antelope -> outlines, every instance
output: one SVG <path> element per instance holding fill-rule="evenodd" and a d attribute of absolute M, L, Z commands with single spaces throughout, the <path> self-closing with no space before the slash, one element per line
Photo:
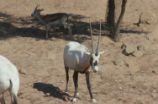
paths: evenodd
<path fill-rule="evenodd" d="M 19 88 L 19 76 L 18 71 L 15 65 L 12 64 L 8 59 L 3 56 L 0 55 L 0 104 L 5 104 L 4 94 L 7 90 L 8 91 L 10 92 L 11 100 L 11 104 L 17 104 L 17 96 Z"/>
<path fill-rule="evenodd" d="M 68 89 L 69 73 L 69 69 L 73 69 L 74 71 L 73 78 L 75 89 L 74 96 L 72 101 L 75 102 L 77 101 L 77 96 L 79 95 L 78 90 L 78 73 L 84 73 L 86 77 L 87 88 L 88 88 L 90 96 L 92 102 L 95 103 L 96 101 L 93 96 L 91 89 L 91 85 L 89 80 L 90 74 L 90 65 L 93 71 L 93 72 L 97 72 L 99 68 L 98 66 L 100 55 L 104 53 L 104 51 L 99 51 L 100 46 L 101 34 L 101 21 L 100 24 L 100 34 L 98 38 L 98 41 L 96 49 L 94 49 L 94 44 L 93 40 L 92 31 L 91 23 L 90 21 L 91 37 L 91 48 L 93 48 L 89 51 L 87 47 L 77 42 L 72 41 L 67 44 L 64 49 L 64 63 L 66 75 L 66 87 L 65 92 L 68 93 Z"/>
<path fill-rule="evenodd" d="M 40 23 L 44 25 L 45 26 L 46 34 L 46 39 L 48 39 L 49 35 L 49 33 L 48 33 L 51 27 L 54 26 L 65 26 L 63 27 L 68 29 L 69 36 L 70 35 L 72 35 L 71 29 L 69 24 L 68 21 L 68 14 L 64 13 L 57 13 L 53 14 L 41 15 L 41 13 L 39 13 L 45 9 L 39 9 L 38 6 L 39 5 L 37 5 L 34 10 L 32 14 L 31 15 L 32 17 L 38 19 Z"/>

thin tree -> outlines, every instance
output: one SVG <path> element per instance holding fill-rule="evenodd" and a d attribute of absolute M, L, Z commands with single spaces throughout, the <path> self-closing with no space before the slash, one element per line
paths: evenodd
<path fill-rule="evenodd" d="M 113 31 L 115 26 L 115 1 L 113 0 L 108 0 L 108 4 L 107 7 L 108 5 L 107 10 L 108 8 L 107 12 L 107 16 L 106 21 L 107 21 L 107 25 L 109 29 L 109 30 L 112 38 Z"/>
<path fill-rule="evenodd" d="M 121 10 L 120 15 L 118 18 L 117 22 L 115 24 L 116 16 L 115 18 L 116 11 L 116 7 L 115 9 L 116 3 L 115 2 L 117 1 L 113 0 L 108 0 L 108 8 L 107 21 L 107 25 L 108 25 L 111 36 L 114 40 L 114 41 L 118 42 L 120 39 L 120 26 L 121 22 L 122 22 L 126 7 L 127 0 L 122 0 Z"/>

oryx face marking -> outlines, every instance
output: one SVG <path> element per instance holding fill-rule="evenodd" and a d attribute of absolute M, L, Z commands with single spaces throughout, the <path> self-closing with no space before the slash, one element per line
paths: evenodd
<path fill-rule="evenodd" d="M 99 59 L 100 56 L 93 53 L 91 56 L 91 61 L 90 59 L 91 63 L 90 62 L 93 72 L 97 72 L 98 71 L 98 67 Z"/>
<path fill-rule="evenodd" d="M 93 72 L 97 72 L 99 69 L 99 63 L 100 55 L 104 52 L 98 52 L 100 53 L 95 52 L 97 53 L 92 53 L 90 57 L 91 57 L 90 60 L 90 64 L 92 68 Z"/>

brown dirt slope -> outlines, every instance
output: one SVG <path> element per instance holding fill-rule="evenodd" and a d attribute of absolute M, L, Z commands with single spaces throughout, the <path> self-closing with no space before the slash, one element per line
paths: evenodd
<path fill-rule="evenodd" d="M 70 13 L 77 17 L 91 17 L 93 22 L 94 32 L 94 38 L 96 43 L 99 25 L 98 20 L 105 18 L 106 4 L 106 0 L 55 0 L 0 0 L 0 54 L 6 57 L 16 65 L 20 73 L 20 79 L 21 81 L 19 95 L 19 104 L 72 104 L 71 100 L 73 95 L 74 89 L 72 77 L 73 72 L 70 70 L 69 96 L 65 95 L 64 91 L 65 87 L 65 74 L 63 62 L 63 51 L 65 44 L 70 41 L 66 31 L 62 29 L 57 29 L 50 32 L 51 36 L 49 40 L 44 40 L 45 32 L 42 26 L 38 26 L 30 20 L 30 16 L 34 8 L 39 3 L 40 7 L 46 9 L 42 12 L 43 14 L 60 12 Z M 106 30 L 103 28 L 103 35 L 101 45 L 101 50 L 105 50 L 105 54 L 100 58 L 100 71 L 96 74 L 92 73 L 91 77 L 92 89 L 93 93 L 99 104 L 157 104 L 158 100 L 158 64 L 157 66 L 158 59 L 157 54 L 158 56 L 158 33 L 156 24 L 158 24 L 158 13 L 157 0 L 128 0 L 127 9 L 121 31 L 122 39 L 121 37 L 121 42 L 115 43 L 108 37 L 106 35 Z M 74 19 L 73 36 L 75 40 L 80 42 L 90 48 L 89 26 L 87 18 Z M 79 77 L 79 91 L 80 95 L 77 104 L 90 104 L 89 96 L 85 80 L 85 76 L 81 74 Z M 142 22 L 139 27 L 134 23 L 137 23 L 141 12 L 142 14 Z M 121 47 L 123 43 L 126 47 L 124 52 Z M 6 94 L 7 102 L 9 102 L 8 94 Z"/>

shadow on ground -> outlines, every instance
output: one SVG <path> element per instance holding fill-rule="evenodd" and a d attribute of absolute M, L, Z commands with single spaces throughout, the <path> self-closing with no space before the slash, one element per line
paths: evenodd
<path fill-rule="evenodd" d="M 39 24 L 30 17 L 18 18 L 16 18 L 8 14 L 2 13 L 0 13 L 0 40 L 2 39 L 6 39 L 17 36 L 26 37 L 30 37 L 38 39 L 45 39 L 45 30 L 44 26 Z M 68 34 L 68 30 L 64 29 L 64 27 L 60 27 L 56 28 L 57 27 L 51 27 L 54 29 L 49 32 L 50 37 L 49 38 L 49 39 L 54 38 L 58 38 L 66 40 L 74 40 L 80 42 L 90 39 L 90 34 L 89 23 L 85 22 L 82 22 L 81 19 L 88 18 L 81 15 L 73 14 L 69 14 L 69 16 L 71 16 L 70 24 L 72 24 L 72 32 L 73 38 L 70 38 Z M 99 22 L 93 22 L 92 25 L 93 31 L 93 35 L 98 35 L 100 26 Z M 119 32 L 124 33 L 132 33 L 139 34 L 144 33 L 143 31 L 129 30 L 123 30 L 123 29 Z M 104 36 L 108 36 L 107 29 L 108 31 L 107 25 L 106 27 L 105 23 L 102 23 L 102 35 Z"/>
<path fill-rule="evenodd" d="M 68 97 L 70 96 L 64 92 L 60 90 L 60 88 L 55 86 L 51 84 L 47 84 L 42 82 L 37 82 L 39 83 L 34 83 L 33 88 L 38 89 L 36 90 L 41 91 L 47 96 L 45 97 L 50 96 L 54 96 L 52 97 L 57 98 L 65 101 L 67 96 Z"/>

